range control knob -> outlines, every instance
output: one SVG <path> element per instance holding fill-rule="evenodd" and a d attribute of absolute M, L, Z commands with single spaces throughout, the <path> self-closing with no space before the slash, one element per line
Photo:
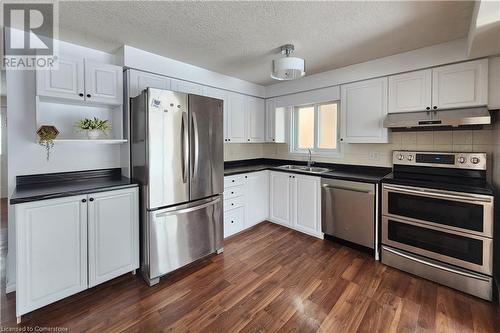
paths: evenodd
<path fill-rule="evenodd" d="M 480 161 L 481 160 L 477 157 L 473 157 L 472 156 L 471 161 L 473 164 L 478 164 Z"/>
<path fill-rule="evenodd" d="M 461 156 L 457 158 L 458 162 L 458 163 L 462 164 L 466 162 L 466 158 L 462 156 Z"/>
<path fill-rule="evenodd" d="M 412 161 L 413 159 L 413 155 L 408 155 L 407 158 L 408 161 Z"/>
<path fill-rule="evenodd" d="M 399 154 L 397 158 L 399 159 L 397 160 L 403 160 L 404 159 L 404 155 L 403 154 Z"/>

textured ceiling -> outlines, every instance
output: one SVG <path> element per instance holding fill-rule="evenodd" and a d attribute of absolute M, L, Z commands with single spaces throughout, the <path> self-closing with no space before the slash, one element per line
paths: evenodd
<path fill-rule="evenodd" d="M 270 80 L 271 60 L 276 57 L 279 46 L 286 43 L 295 43 L 296 55 L 306 59 L 307 74 L 311 74 L 448 41 L 467 36 L 474 2 L 455 1 L 361 2 L 291 2 L 265 1 L 243 2 L 184 2 L 138 1 L 125 2 L 107 1 L 86 2 L 60 1 L 60 36 L 62 40 L 110 52 L 125 44 L 198 66 L 260 84 L 266 85 L 277 82 Z"/>

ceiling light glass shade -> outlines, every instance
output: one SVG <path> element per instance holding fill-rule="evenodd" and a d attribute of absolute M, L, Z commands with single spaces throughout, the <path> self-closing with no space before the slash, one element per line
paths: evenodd
<path fill-rule="evenodd" d="M 305 76 L 305 60 L 301 58 L 287 56 L 285 57 L 273 60 L 273 70 L 271 74 L 271 78 L 278 80 L 293 80 Z"/>

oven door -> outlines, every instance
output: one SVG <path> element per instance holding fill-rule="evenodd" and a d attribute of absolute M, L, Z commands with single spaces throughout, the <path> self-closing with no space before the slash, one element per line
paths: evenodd
<path fill-rule="evenodd" d="M 382 214 L 388 216 L 445 228 L 461 232 L 470 233 L 481 236 L 488 237 L 492 237 L 493 231 L 493 197 L 491 196 L 414 187 L 406 186 L 391 185 L 383 184 L 382 203 Z"/>
<path fill-rule="evenodd" d="M 485 274 L 492 275 L 492 258 L 493 244 L 492 239 L 460 232 L 454 231 L 397 218 L 383 216 L 382 221 L 382 243 L 397 248 L 426 257 L 431 258 L 457 266 Z"/>

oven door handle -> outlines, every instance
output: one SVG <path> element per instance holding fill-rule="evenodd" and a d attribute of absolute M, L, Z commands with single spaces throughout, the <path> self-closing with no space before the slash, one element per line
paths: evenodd
<path fill-rule="evenodd" d="M 463 194 L 452 194 L 448 192 L 443 191 L 439 191 L 427 189 L 422 189 L 420 188 L 416 190 L 390 185 L 384 185 L 384 189 L 386 189 L 394 192 L 398 192 L 418 195 L 423 196 L 439 198 L 448 199 L 465 200 L 471 202 L 490 203 L 493 201 L 489 198 L 486 198 L 482 196 L 471 195 Z"/>
<path fill-rule="evenodd" d="M 390 248 L 383 246 L 383 249 L 394 254 L 405 258 L 409 260 L 429 266 L 456 274 L 484 281 L 489 282 L 489 279 L 478 274 L 470 273 L 461 270 L 453 269 L 453 268 L 440 265 L 420 259 L 404 253 L 400 251 Z"/>

